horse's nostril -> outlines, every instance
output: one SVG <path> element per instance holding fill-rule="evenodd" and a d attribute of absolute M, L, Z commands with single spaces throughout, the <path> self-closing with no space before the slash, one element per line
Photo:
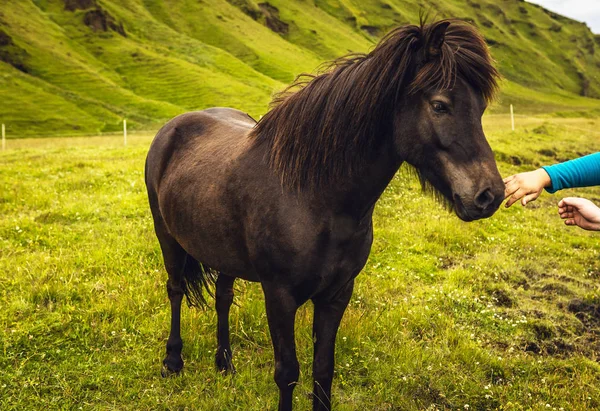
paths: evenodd
<path fill-rule="evenodd" d="M 488 208 L 494 201 L 494 196 L 490 188 L 486 188 L 479 192 L 475 198 L 475 205 L 482 210 Z"/>

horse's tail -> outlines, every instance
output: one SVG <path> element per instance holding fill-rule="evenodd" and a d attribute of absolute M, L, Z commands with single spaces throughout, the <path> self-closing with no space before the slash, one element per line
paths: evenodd
<path fill-rule="evenodd" d="M 186 254 L 186 258 L 183 269 L 184 287 L 184 291 L 189 307 L 195 307 L 204 308 L 208 307 L 208 303 L 204 294 L 214 296 L 213 289 L 218 275 L 217 271 L 201 263 L 188 254 Z"/>

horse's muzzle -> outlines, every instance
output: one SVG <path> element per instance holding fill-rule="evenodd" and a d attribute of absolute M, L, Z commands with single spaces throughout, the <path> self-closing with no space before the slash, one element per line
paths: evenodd
<path fill-rule="evenodd" d="M 501 194 L 495 193 L 489 187 L 476 194 L 473 199 L 469 201 L 464 201 L 457 193 L 453 197 L 454 207 L 456 215 L 462 220 L 468 222 L 489 217 L 493 215 L 500 206 L 504 198 L 503 191 Z"/>

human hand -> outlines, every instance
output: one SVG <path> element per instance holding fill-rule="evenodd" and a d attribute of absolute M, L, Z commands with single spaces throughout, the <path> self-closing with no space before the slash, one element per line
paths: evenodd
<path fill-rule="evenodd" d="M 514 203 L 520 199 L 523 206 L 525 206 L 528 202 L 533 201 L 538 198 L 544 188 L 551 186 L 551 180 L 548 174 L 544 169 L 541 168 L 534 171 L 522 173 L 510 176 L 504 179 L 505 187 L 505 199 L 509 198 L 504 207 L 509 207 Z"/>
<path fill-rule="evenodd" d="M 558 204 L 558 212 L 561 218 L 565 220 L 565 224 L 571 226 L 576 225 L 586 230 L 600 231 L 600 209 L 591 201 L 583 198 L 573 197 L 568 197 L 561 200 Z"/>

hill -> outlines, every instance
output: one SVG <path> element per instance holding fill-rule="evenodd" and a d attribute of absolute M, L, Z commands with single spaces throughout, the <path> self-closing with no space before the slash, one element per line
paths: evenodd
<path fill-rule="evenodd" d="M 87 134 L 117 131 L 124 116 L 132 128 L 151 129 L 182 112 L 214 106 L 233 106 L 257 116 L 265 112 L 272 93 L 291 81 L 299 72 L 312 71 L 323 62 L 347 53 L 368 51 L 386 31 L 397 25 L 417 22 L 420 11 L 435 11 L 437 17 L 457 17 L 473 23 L 484 33 L 505 80 L 499 102 L 492 110 L 505 112 L 507 103 L 514 103 L 521 112 L 538 113 L 560 112 L 563 116 L 600 112 L 600 71 L 600 36 L 594 34 L 585 25 L 520 0 L 427 0 L 272 0 L 261 2 L 245 0 L 0 0 L 0 121 L 7 124 L 9 137 Z"/>

